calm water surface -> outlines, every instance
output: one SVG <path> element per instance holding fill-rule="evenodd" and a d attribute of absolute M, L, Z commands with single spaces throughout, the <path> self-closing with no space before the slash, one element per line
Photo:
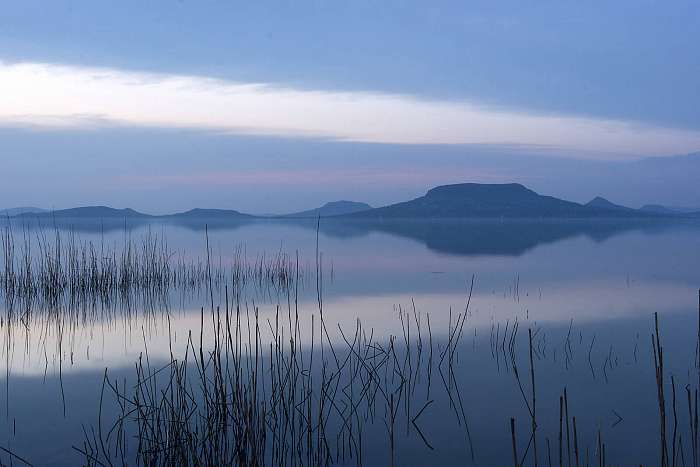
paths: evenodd
<path fill-rule="evenodd" d="M 608 463 L 616 465 L 658 465 L 659 418 L 651 341 L 655 312 L 659 313 L 668 374 L 675 378 L 685 463 L 692 457 L 688 436 L 686 385 L 693 392 L 699 383 L 695 357 L 698 324 L 698 288 L 700 284 L 700 225 L 692 223 L 665 224 L 630 221 L 587 224 L 567 221 L 519 222 L 397 221 L 374 224 L 321 221 L 317 232 L 315 220 L 232 224 L 204 223 L 158 223 L 134 225 L 70 222 L 57 226 L 62 236 L 73 234 L 78 242 L 119 250 L 129 236 L 134 241 L 149 235 L 165 239 L 177 258 L 206 263 L 208 235 L 210 263 L 224 270 L 242 259 L 251 264 L 283 254 L 296 266 L 298 256 L 300 282 L 293 292 L 248 284 L 238 298 L 242 309 L 259 310 L 264 345 L 271 343 L 270 325 L 280 309 L 285 316 L 295 298 L 301 316 L 303 345 L 310 346 L 312 317 L 319 318 L 318 288 L 330 339 L 342 348 L 341 329 L 352 335 L 359 319 L 364 330 L 380 343 L 394 337 L 416 343 L 418 318 L 424 329 L 429 316 L 434 347 L 444 349 L 457 318 L 469 306 L 452 376 L 445 384 L 460 390 L 461 406 L 456 411 L 437 376 L 429 389 L 425 377 L 416 382 L 414 405 L 395 433 L 395 464 L 399 465 L 512 465 L 510 419 L 515 417 L 519 456 L 528 450 L 530 422 L 526 400 L 530 394 L 527 329 L 535 333 L 539 460 L 546 465 L 548 442 L 553 461 L 558 462 L 559 397 L 566 387 L 570 412 L 577 417 L 581 458 L 597 456 L 598 431 L 605 442 Z M 214 290 L 170 291 L 165 300 L 136 299 L 126 304 L 63 305 L 59 311 L 34 303 L 29 311 L 3 297 L 0 402 L 0 445 L 37 465 L 78 465 L 83 459 L 72 447 L 81 445 L 86 431 L 98 423 L 99 398 L 105 369 L 112 378 L 131 378 L 136 360 L 147 352 L 153 366 L 185 351 L 188 332 L 199 333 L 203 307 L 209 320 L 211 305 L 225 307 L 225 289 L 216 286 Z M 380 418 L 364 426 L 362 457 L 337 462 L 352 465 L 390 465 L 386 424 Z M 54 236 L 53 226 L 13 224 L 14 240 Z M 520 327 L 514 344 L 524 386 L 525 398 L 508 363 L 514 322 Z M 417 423 L 426 439 L 422 439 L 410 420 L 431 400 Z M 400 317 L 413 322 L 412 335 L 406 336 Z M 317 275 L 317 250 L 321 273 Z M 206 328 L 203 346 L 210 335 Z"/>

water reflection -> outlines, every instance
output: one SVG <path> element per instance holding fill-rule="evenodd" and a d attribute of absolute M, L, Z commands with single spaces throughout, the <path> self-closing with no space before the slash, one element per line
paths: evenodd
<path fill-rule="evenodd" d="M 211 262 L 230 272 L 237 249 L 243 244 L 248 259 L 273 258 L 281 251 L 298 260 L 306 278 L 301 286 L 260 294 L 252 286 L 238 296 L 229 293 L 228 304 L 249 319 L 257 312 L 260 328 L 258 345 L 265 350 L 276 343 L 275 324 L 293 322 L 298 312 L 300 325 L 295 338 L 299 352 L 309 352 L 312 338 L 318 347 L 320 312 L 316 287 L 316 262 L 320 263 L 323 314 L 328 344 L 341 352 L 361 322 L 364 337 L 385 347 L 392 341 L 410 343 L 414 373 L 419 341 L 423 347 L 421 371 L 427 371 L 428 315 L 435 353 L 445 352 L 461 318 L 465 319 L 446 386 L 460 388 L 464 412 L 455 412 L 445 387 L 426 398 L 427 372 L 413 385 L 419 397 L 397 423 L 395 459 L 396 465 L 470 464 L 471 454 L 464 421 L 468 419 L 474 448 L 474 465 L 510 465 L 510 417 L 516 418 L 518 451 L 522 456 L 528 447 L 529 413 L 513 373 L 513 353 L 522 374 L 527 372 L 527 329 L 533 331 L 538 387 L 540 462 L 546 460 L 548 438 L 556 460 L 559 398 L 566 386 L 572 414 L 578 418 L 582 459 L 587 449 L 590 460 L 597 460 L 597 430 L 607 444 L 608 462 L 655 465 L 658 448 L 658 417 L 650 339 L 653 312 L 660 313 L 667 360 L 667 377 L 673 373 L 680 401 L 686 384 L 695 391 L 694 353 L 697 330 L 697 287 L 700 281 L 700 229 L 695 225 L 608 224 L 595 227 L 552 223 L 414 223 L 373 226 L 344 226 L 321 221 L 317 256 L 315 223 L 267 221 L 208 228 Z M 84 440 L 83 426 L 95 426 L 104 369 L 116 380 L 133 382 L 135 362 L 147 352 L 152 369 L 185 355 L 190 332 L 206 353 L 215 350 L 215 308 L 225 309 L 228 278 L 209 293 L 206 283 L 197 293 L 168 292 L 159 302 L 137 301 L 126 306 L 104 303 L 42 307 L 2 306 L 2 364 L 5 425 L 0 436 L 7 447 L 41 465 L 73 465 L 81 459 L 71 448 Z M 82 242 L 103 242 L 114 247 L 123 245 L 126 233 L 136 240 L 154 230 L 167 236 L 169 248 L 199 263 L 207 254 L 204 225 L 157 224 L 107 227 L 59 225 L 61 232 L 75 232 Z M 363 465 L 390 464 L 384 412 L 379 411 L 374 423 L 363 424 Z M 428 401 L 432 401 L 416 422 L 432 448 L 428 448 L 411 422 Z M 52 441 L 35 446 L 38 436 Z M 39 410 L 44 415 L 40 424 L 34 414 Z M 529 382 L 523 382 L 523 391 L 529 396 Z M 340 463 L 357 465 L 357 457 Z M 685 455 L 691 452 L 685 433 Z M 117 415 L 113 406 L 104 416 Z M 520 328 L 513 345 L 514 327 Z"/>
<path fill-rule="evenodd" d="M 371 232 L 380 232 L 416 240 L 424 244 L 433 251 L 454 255 L 498 255 L 519 256 L 540 245 L 580 236 L 600 242 L 619 234 L 632 231 L 643 231 L 651 233 L 659 233 L 679 226 L 668 221 L 640 220 L 598 220 L 594 221 L 568 220 L 421 220 L 407 220 L 351 221 L 324 219 L 322 226 L 323 232 L 329 235 L 344 237 L 367 234 Z M 308 222 L 303 225 L 311 226 Z"/>
<path fill-rule="evenodd" d="M 584 237 L 600 242 L 625 233 L 642 232 L 649 234 L 661 234 L 673 231 L 700 229 L 700 222 L 690 219 L 598 219 L 594 220 L 538 219 L 481 219 L 471 220 L 449 219 L 362 219 L 328 218 L 318 219 L 270 218 L 158 218 L 150 220 L 146 218 L 112 219 L 73 219 L 69 218 L 51 219 L 40 218 L 12 219 L 12 223 L 33 229 L 45 230 L 55 228 L 91 234 L 99 234 L 142 229 L 147 226 L 173 227 L 203 233 L 205 229 L 233 233 L 248 228 L 259 227 L 284 230 L 291 225 L 313 230 L 319 229 L 324 235 L 343 239 L 367 236 L 374 232 L 386 233 L 396 237 L 409 238 L 424 244 L 433 251 L 454 255 L 496 255 L 519 256 L 538 246 L 577 237 Z"/>

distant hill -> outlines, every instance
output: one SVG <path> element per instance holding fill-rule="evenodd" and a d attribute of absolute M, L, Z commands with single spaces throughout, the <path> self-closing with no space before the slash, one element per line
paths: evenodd
<path fill-rule="evenodd" d="M 286 215 L 283 217 L 307 218 L 326 217 L 350 214 L 369 210 L 373 207 L 366 203 L 342 200 L 340 201 L 329 202 L 318 208 Z"/>
<path fill-rule="evenodd" d="M 81 207 L 57 210 L 37 212 L 26 212 L 15 216 L 18 217 L 62 218 L 78 219 L 83 218 L 99 218 L 104 219 L 111 218 L 115 219 L 132 218 L 144 218 L 153 217 L 146 214 L 141 213 L 129 208 L 123 209 L 117 209 L 105 206 L 88 206 L 86 207 Z"/>
<path fill-rule="evenodd" d="M 135 219 L 176 219 L 183 220 L 216 219 L 249 218 L 254 217 L 234 210 L 214 209 L 201 209 L 197 208 L 184 212 L 160 216 L 145 214 L 129 208 L 123 209 L 117 209 L 105 206 L 89 206 L 49 211 L 21 212 L 13 217 L 28 218 L 33 217 L 46 218 L 69 219 L 123 219 L 128 218 Z"/>
<path fill-rule="evenodd" d="M 634 209 L 613 203 L 606 199 L 599 196 L 584 205 L 591 208 L 610 210 L 625 211 L 629 212 L 634 211 Z"/>
<path fill-rule="evenodd" d="M 355 214 L 356 217 L 417 218 L 492 218 L 496 217 L 513 218 L 583 218 L 606 217 L 646 217 L 654 215 L 624 209 L 602 199 L 590 206 L 541 195 L 519 184 L 487 184 L 465 183 L 440 186 L 430 190 L 423 196 L 410 201 L 395 204 Z"/>
<path fill-rule="evenodd" d="M 0 209 L 0 217 L 10 216 L 10 217 L 28 213 L 41 213 L 47 211 L 41 208 L 33 207 L 17 207 L 15 208 Z"/>
<path fill-rule="evenodd" d="M 173 215 L 159 216 L 165 218 L 188 219 L 194 220 L 199 219 L 244 218 L 252 218 L 253 216 L 235 210 L 219 209 L 208 209 L 196 208 L 181 213 L 171 214 Z"/>
<path fill-rule="evenodd" d="M 681 212 L 659 205 L 648 205 L 638 210 L 615 204 L 602 197 L 596 197 L 585 205 L 539 194 L 520 184 L 491 184 L 463 183 L 436 187 L 429 190 L 425 195 L 412 200 L 377 208 L 364 203 L 345 201 L 330 202 L 318 208 L 283 216 L 265 216 L 285 219 L 327 217 L 377 219 L 407 218 L 422 219 L 448 219 L 509 218 L 513 219 L 570 218 L 590 219 L 599 218 L 619 218 L 700 217 L 700 212 Z M 15 217 L 23 218 L 76 219 L 153 219 L 174 220 L 189 224 L 201 224 L 203 220 L 221 224 L 261 218 L 229 209 L 206 209 L 196 208 L 188 211 L 167 215 L 149 215 L 130 209 L 119 209 L 103 206 L 88 206 L 61 210 L 45 211 L 34 208 L 16 208 L 20 214 L 6 214 Z"/>

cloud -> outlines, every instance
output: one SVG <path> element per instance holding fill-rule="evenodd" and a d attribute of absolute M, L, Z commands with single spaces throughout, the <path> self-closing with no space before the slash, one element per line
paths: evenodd
<path fill-rule="evenodd" d="M 503 144 L 556 148 L 564 152 L 569 151 L 641 156 L 690 152 L 700 148 L 700 132 L 644 125 L 634 122 L 573 116 L 543 115 L 491 108 L 464 101 L 428 100 L 406 95 L 368 92 L 336 92 L 288 88 L 261 83 L 242 83 L 197 76 L 172 75 L 39 63 L 0 63 L 0 125 L 41 128 L 86 127 L 120 125 L 202 129 L 242 134 L 308 137 L 342 141 L 409 144 Z"/>

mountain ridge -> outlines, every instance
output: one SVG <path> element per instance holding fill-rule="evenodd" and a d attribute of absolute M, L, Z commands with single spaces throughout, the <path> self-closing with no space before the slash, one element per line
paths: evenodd
<path fill-rule="evenodd" d="M 356 216 L 396 218 L 404 217 L 447 218 L 588 218 L 601 217 L 605 218 L 616 217 L 654 217 L 658 214 L 640 212 L 632 209 L 614 208 L 606 205 L 617 206 L 601 198 L 606 204 L 605 208 L 585 205 L 539 194 L 519 183 L 489 184 L 463 183 L 461 184 L 443 185 L 428 190 L 424 196 L 361 213 Z"/>
<path fill-rule="evenodd" d="M 27 212 L 13 216 L 22 218 L 33 217 L 46 218 L 44 217 L 55 218 L 147 218 L 153 216 L 136 211 L 130 208 L 119 209 L 101 205 L 85 206 L 56 210 L 37 212 Z"/>
<path fill-rule="evenodd" d="M 374 208 L 365 203 L 342 200 L 327 203 L 318 208 L 280 216 L 258 216 L 231 209 L 194 208 L 187 211 L 163 215 L 151 215 L 128 208 L 119 209 L 106 206 L 88 206 L 41 212 L 26 212 L 9 217 L 30 218 L 59 218 L 86 219 L 91 218 L 114 219 L 168 219 L 186 221 L 209 219 L 228 220 L 243 220 L 247 219 L 328 217 L 349 218 L 522 218 L 629 218 L 700 217 L 700 213 L 689 213 L 669 212 L 651 208 L 635 209 L 615 204 L 602 197 L 597 197 L 585 204 L 578 203 L 540 194 L 518 183 L 489 184 L 469 183 L 434 186 L 422 196 L 410 200 Z"/>

